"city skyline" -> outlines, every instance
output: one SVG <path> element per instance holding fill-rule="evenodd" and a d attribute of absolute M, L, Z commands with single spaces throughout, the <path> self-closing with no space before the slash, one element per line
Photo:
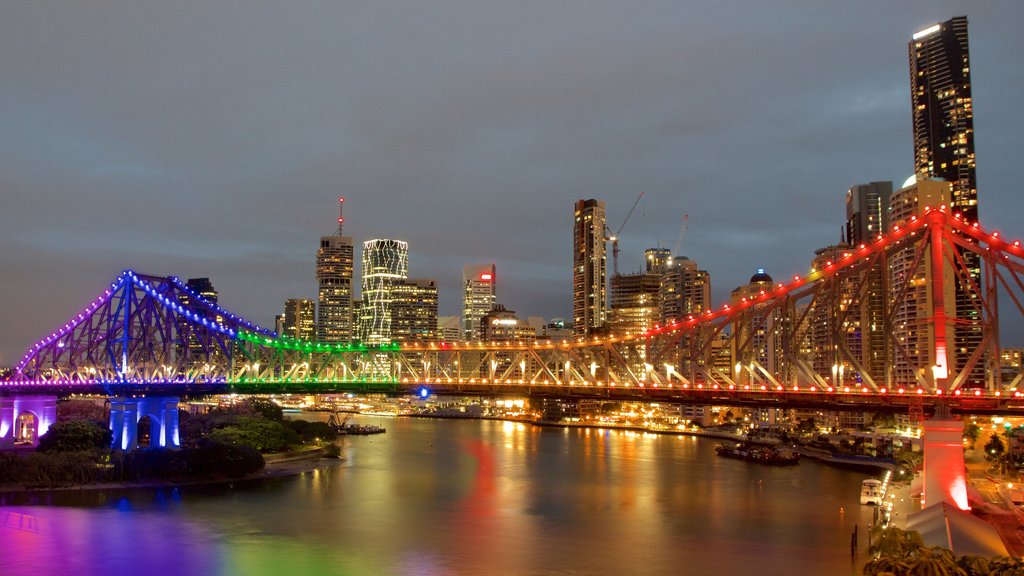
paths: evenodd
<path fill-rule="evenodd" d="M 524 315 L 571 317 L 570 204 L 583 197 L 606 201 L 608 225 L 617 229 L 638 191 L 646 194 L 621 237 L 621 272 L 641 270 L 644 248 L 672 245 L 683 213 L 692 216 L 682 251 L 712 273 L 715 303 L 760 267 L 779 278 L 804 273 L 815 249 L 839 240 L 845 191 L 853 185 L 882 180 L 900 182 L 914 171 L 905 43 L 913 32 L 964 13 L 956 3 L 898 6 L 883 18 L 864 8 L 782 12 L 791 19 L 804 18 L 804 26 L 784 34 L 761 26 L 757 7 L 740 14 L 698 9 L 684 25 L 730 31 L 727 40 L 690 34 L 691 41 L 675 45 L 676 21 L 654 22 L 655 10 L 588 15 L 576 24 L 557 12 L 549 25 L 531 21 L 526 11 L 514 13 L 530 32 L 561 32 L 534 46 L 517 35 L 426 42 L 426 63 L 385 50 L 383 68 L 404 79 L 419 98 L 407 101 L 386 75 L 359 68 L 360 57 L 347 64 L 377 84 L 332 103 L 329 96 L 348 93 L 319 75 L 315 65 L 280 62 L 264 71 L 273 79 L 295 78 L 296 90 L 275 96 L 261 76 L 235 72 L 219 83 L 202 80 L 250 57 L 220 42 L 226 23 L 213 17 L 190 49 L 176 43 L 180 28 L 143 42 L 122 38 L 149 30 L 142 7 L 107 15 L 98 9 L 77 20 L 74 6 L 56 28 L 75 27 L 68 42 L 33 55 L 34 40 L 21 31 L 48 14 L 40 6 L 5 7 L 0 30 L 0 72 L 23 81 L 0 88 L 0 116 L 13 120 L 0 139 L 3 254 L 5 323 L 0 329 L 0 364 L 8 364 L 121 269 L 212 279 L 227 306 L 269 327 L 283 300 L 316 296 L 311 245 L 335 227 L 331 204 L 341 194 L 351 200 L 346 232 L 358 241 L 381 236 L 409 241 L 411 276 L 438 279 L 442 314 L 459 314 L 461 266 L 494 261 L 503 271 L 502 303 Z M 1024 125 L 1012 99 L 1024 79 L 1009 63 L 1024 50 L 1011 25 L 1022 8 L 1009 4 L 969 9 L 982 224 L 1016 238 L 1024 234 L 1014 220 L 1014 136 Z M 183 85 L 159 85 L 158 89 L 207 87 L 203 94 L 165 101 L 164 92 L 148 89 L 144 64 L 171 73 L 180 57 Z M 281 40 L 290 51 L 305 54 L 317 47 L 297 34 L 307 21 L 295 14 Z M 362 14 L 380 29 L 404 31 L 405 15 Z M 262 141 L 246 119 L 276 106 Z M 457 48 L 471 39 L 482 43 L 475 64 Z M 734 38 L 764 48 L 761 55 L 727 43 Z M 499 14 L 455 14 L 493 24 Z M 212 50 L 214 64 L 200 64 L 197 50 Z M 118 23 L 126 26 L 108 38 L 96 32 Z M 332 47 L 332 37 L 316 26 L 314 37 Z M 433 71 L 449 80 L 435 85 L 423 77 Z M 325 124 L 336 133 L 324 141 L 317 124 Z M 802 54 L 820 46 L 818 61 Z M 121 52 L 119 40 L 139 50 Z M 725 94 L 722 108 L 708 105 Z"/>

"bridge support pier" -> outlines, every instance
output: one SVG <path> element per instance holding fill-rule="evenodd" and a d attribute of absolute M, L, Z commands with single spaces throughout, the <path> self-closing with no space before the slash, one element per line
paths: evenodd
<path fill-rule="evenodd" d="M 19 444 L 34 445 L 38 444 L 38 437 L 46 433 L 50 426 L 56 422 L 56 396 L 15 396 L 11 397 L 0 397 L 0 449 L 12 448 Z"/>
<path fill-rule="evenodd" d="M 924 489 L 921 502 L 922 508 L 942 502 L 947 502 L 962 510 L 970 510 L 967 494 L 963 441 L 964 424 L 959 418 L 946 414 L 937 413 L 935 417 L 925 420 L 923 428 L 924 468 Z"/>
<path fill-rule="evenodd" d="M 138 423 L 145 415 L 150 417 L 150 447 L 180 447 L 178 415 L 178 397 L 160 396 L 161 397 L 115 398 L 110 400 L 110 428 L 113 434 L 112 446 L 116 449 L 133 450 L 138 447 Z"/>

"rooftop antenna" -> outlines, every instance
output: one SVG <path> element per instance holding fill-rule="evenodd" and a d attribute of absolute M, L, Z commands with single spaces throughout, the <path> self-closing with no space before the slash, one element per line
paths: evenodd
<path fill-rule="evenodd" d="M 343 212 L 343 208 L 344 198 L 339 196 L 339 216 L 337 220 L 338 224 L 337 233 L 338 237 L 343 235 L 343 225 L 344 221 Z"/>

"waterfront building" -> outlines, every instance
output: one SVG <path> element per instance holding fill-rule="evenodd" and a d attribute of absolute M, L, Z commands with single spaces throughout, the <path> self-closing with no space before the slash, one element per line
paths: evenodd
<path fill-rule="evenodd" d="M 374 239 L 363 242 L 362 259 L 362 287 L 359 326 L 360 339 L 367 343 L 387 343 L 392 341 L 392 321 L 391 306 L 394 286 L 408 278 L 408 244 L 404 241 L 389 239 Z"/>
<path fill-rule="evenodd" d="M 1024 348 L 1002 348 L 1000 361 L 1001 373 L 1001 379 L 1002 384 L 1010 387 L 1019 387 L 1024 377 Z"/>
<path fill-rule="evenodd" d="M 576 336 L 587 336 L 605 331 L 607 320 L 607 302 L 605 214 L 605 202 L 593 199 L 581 200 L 575 202 L 573 242 L 573 329 Z"/>
<path fill-rule="evenodd" d="M 978 207 L 971 79 L 968 39 L 968 22 L 966 16 L 959 16 L 915 32 L 908 46 L 909 56 L 915 171 L 918 180 L 942 179 L 950 183 L 952 197 L 947 203 L 968 222 L 978 222 Z M 956 285 L 956 323 L 953 335 L 953 353 L 959 365 L 966 366 L 970 357 L 982 343 L 983 331 L 980 322 L 980 305 L 977 292 L 969 285 L 982 286 L 979 255 L 962 249 L 961 254 L 967 273 L 965 278 Z M 969 386 L 985 386 L 987 360 L 976 364 L 964 383 Z"/>
<path fill-rule="evenodd" d="M 782 336 L 784 332 L 780 312 L 766 304 L 760 303 L 737 314 L 731 326 L 732 339 L 731 356 L 735 363 L 733 367 L 733 376 L 737 384 L 752 384 L 764 381 L 763 372 L 785 379 L 785 360 L 782 356 Z M 758 269 L 747 285 L 739 286 L 731 292 L 731 303 L 736 306 L 745 300 L 753 299 L 772 289 L 772 278 L 762 269 Z"/>
<path fill-rule="evenodd" d="M 812 364 L 815 372 L 824 376 L 833 387 L 856 381 L 857 376 L 853 359 L 860 359 L 863 352 L 861 344 L 861 320 L 859 314 L 851 313 L 860 307 L 858 288 L 854 277 L 827 279 L 829 290 L 822 290 L 814 300 L 809 314 L 810 326 L 808 335 L 810 339 Z M 816 250 L 811 266 L 811 270 L 823 270 L 844 258 L 850 251 L 850 246 L 844 242 Z"/>
<path fill-rule="evenodd" d="M 866 377 L 880 386 L 884 385 L 888 362 L 888 348 L 886 344 L 887 322 L 885 311 L 887 298 L 885 285 L 887 272 L 884 262 L 879 261 L 866 272 L 862 280 L 866 284 L 860 292 L 862 296 L 856 310 L 850 313 L 857 315 L 860 328 L 862 377 Z M 846 238 L 849 245 L 854 247 L 864 244 L 869 244 L 888 229 L 888 211 L 893 185 L 890 180 L 852 186 L 846 193 Z"/>
<path fill-rule="evenodd" d="M 274 330 L 275 334 L 280 335 L 284 334 L 284 314 L 276 314 L 274 318 Z"/>
<path fill-rule="evenodd" d="M 463 271 L 463 287 L 462 338 L 466 340 L 478 340 L 482 338 L 481 318 L 491 310 L 496 302 L 496 267 L 493 263 L 482 265 L 465 265 Z"/>
<path fill-rule="evenodd" d="M 888 259 L 889 273 L 888 283 L 889 297 L 896 305 L 893 311 L 891 328 L 894 345 L 891 351 L 891 387 L 901 386 L 912 387 L 920 386 L 931 387 L 934 381 L 932 372 L 922 367 L 941 365 L 953 373 L 959 365 L 957 355 L 935 350 L 935 334 L 933 316 L 932 292 L 929 288 L 932 275 L 931 258 L 917 258 L 918 246 L 911 244 L 893 253 Z M 916 181 L 912 176 L 901 189 L 893 193 L 888 210 L 890 228 L 901 225 L 912 217 L 924 215 L 925 208 L 949 204 L 951 183 L 937 180 Z M 947 319 L 946 334 L 951 335 L 956 318 L 955 275 L 947 259 L 942 275 L 944 279 L 944 299 Z"/>
<path fill-rule="evenodd" d="M 349 342 L 355 338 L 353 302 L 354 245 L 352 238 L 343 235 L 343 218 L 339 214 L 337 230 L 334 235 L 321 237 L 316 257 L 316 275 L 318 283 L 318 299 L 316 327 L 316 340 L 322 342 Z M 339 205 L 343 205 L 344 198 L 339 198 Z"/>
<path fill-rule="evenodd" d="M 690 316 L 697 316 L 711 307 L 711 289 L 709 272 L 702 270 L 698 270 L 698 263 L 686 257 L 676 257 L 663 271 L 660 277 L 658 302 L 659 302 L 658 322 L 663 325 L 685 320 Z"/>
<path fill-rule="evenodd" d="M 288 299 L 285 303 L 285 311 L 281 335 L 302 340 L 312 340 L 316 339 L 315 303 L 308 299 Z"/>

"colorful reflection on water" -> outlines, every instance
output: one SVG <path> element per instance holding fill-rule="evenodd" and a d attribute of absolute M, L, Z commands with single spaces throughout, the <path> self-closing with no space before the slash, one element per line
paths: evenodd
<path fill-rule="evenodd" d="M 715 457 L 712 440 L 607 430 L 544 428 L 492 421 L 363 419 L 387 427 L 387 434 L 345 439 L 345 461 L 293 478 L 216 487 L 47 494 L 46 506 L 17 504 L 0 507 L 0 573 L 91 575 L 142 573 L 166 575 L 305 575 L 392 574 L 396 575 L 517 574 L 857 574 L 866 557 L 866 532 L 872 509 L 858 505 L 861 474 L 805 462 L 790 468 L 769 468 Z M 856 524 L 862 536 L 856 557 L 850 556 L 850 536 Z"/>

